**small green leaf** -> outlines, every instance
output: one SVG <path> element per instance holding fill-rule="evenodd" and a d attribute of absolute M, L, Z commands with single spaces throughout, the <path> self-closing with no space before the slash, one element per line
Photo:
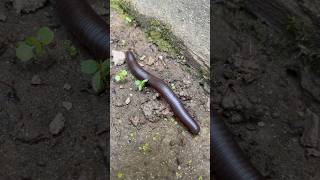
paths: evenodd
<path fill-rule="evenodd" d="M 121 79 L 121 77 L 117 75 L 115 77 L 116 82 L 119 82 Z"/>
<path fill-rule="evenodd" d="M 135 84 L 139 91 L 142 91 L 145 86 L 145 83 L 148 82 L 148 79 L 144 79 L 146 80 L 137 80 L 136 79 Z"/>
<path fill-rule="evenodd" d="M 36 38 L 32 37 L 27 37 L 25 40 L 25 42 L 29 45 L 34 47 L 35 49 L 35 53 L 37 56 L 41 56 L 43 52 L 43 47 L 40 41 L 39 42 Z"/>
<path fill-rule="evenodd" d="M 118 72 L 117 73 L 115 77 L 116 82 L 123 81 L 127 75 L 128 74 L 126 70 L 122 70 Z"/>
<path fill-rule="evenodd" d="M 102 71 L 104 75 L 105 73 L 105 75 L 109 73 L 109 69 L 111 69 L 109 67 L 110 63 L 109 65 L 109 60 L 105 60 L 102 64 Z"/>
<path fill-rule="evenodd" d="M 96 61 L 92 60 L 84 60 L 86 61 L 82 61 L 81 64 L 81 72 L 88 74 L 93 74 L 97 72 L 98 70 L 98 63 Z"/>
<path fill-rule="evenodd" d="M 53 41 L 54 37 L 54 33 L 47 27 L 43 27 L 39 29 L 37 33 L 37 38 L 42 44 L 47 45 L 51 43 Z"/>
<path fill-rule="evenodd" d="M 35 49 L 31 46 L 30 46 L 24 42 L 20 42 L 19 44 L 18 42 L 18 47 L 16 49 L 16 56 L 22 61 L 28 61 L 34 57 L 34 54 L 33 49 Z"/>
<path fill-rule="evenodd" d="M 132 18 L 128 16 L 125 16 L 125 20 L 127 23 L 131 23 L 132 22 Z"/>
<path fill-rule="evenodd" d="M 96 93 L 100 93 L 104 88 L 105 85 L 104 84 L 103 80 L 102 80 L 100 72 L 98 72 L 100 71 L 96 72 L 94 76 L 92 78 L 92 86 L 94 90 Z"/>

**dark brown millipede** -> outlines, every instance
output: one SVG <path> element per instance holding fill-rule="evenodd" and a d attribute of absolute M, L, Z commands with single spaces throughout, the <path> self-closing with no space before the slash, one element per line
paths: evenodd
<path fill-rule="evenodd" d="M 109 35 L 110 31 L 109 26 L 91 7 L 86 0 L 56 0 L 55 3 L 58 14 L 60 18 L 67 28 L 80 42 L 82 44 L 89 49 L 90 52 L 97 58 L 101 60 L 109 59 L 110 55 L 110 37 Z"/>
<path fill-rule="evenodd" d="M 110 57 L 110 48 L 109 44 L 110 38 L 110 33 L 108 24 L 98 15 L 95 12 L 87 2 L 86 0 L 56 0 L 56 8 L 61 19 L 67 27 L 70 32 L 75 35 L 80 42 L 89 49 L 89 50 L 96 58 L 107 59 Z M 213 112 L 211 112 L 210 141 L 211 143 L 210 152 L 213 162 L 213 170 L 216 177 L 220 180 L 259 180 L 264 179 L 263 177 L 254 167 L 244 155 L 237 143 L 233 140 L 231 135 L 228 131 L 223 121 L 213 117 Z M 185 126 L 189 129 L 191 133 L 198 134 L 200 129 L 197 123 L 192 119 L 179 100 L 172 91 L 163 81 L 144 70 L 136 63 L 135 58 L 131 51 L 127 51 L 127 61 L 130 71 L 139 79 L 148 79 L 149 85 L 158 91 L 170 105 L 175 114 Z"/>
<path fill-rule="evenodd" d="M 213 172 L 218 180 L 263 180 L 264 178 L 260 173 L 251 163 L 245 156 L 239 146 L 234 140 L 231 134 L 228 130 L 225 124 L 222 120 L 215 117 L 212 110 L 210 113 L 211 120 L 210 129 L 210 152 L 213 162 Z"/>
<path fill-rule="evenodd" d="M 170 106 L 176 117 L 180 120 L 182 124 L 186 126 L 189 131 L 194 134 L 198 134 L 200 130 L 200 128 L 196 121 L 194 120 L 193 119 L 183 106 L 183 105 L 177 97 L 169 87 L 160 79 L 151 74 L 143 69 L 137 62 L 134 55 L 131 51 L 127 51 L 126 56 L 126 62 L 128 66 L 130 71 L 137 79 L 141 80 L 148 79 L 148 85 L 149 85 L 156 90 L 157 90 Z"/>

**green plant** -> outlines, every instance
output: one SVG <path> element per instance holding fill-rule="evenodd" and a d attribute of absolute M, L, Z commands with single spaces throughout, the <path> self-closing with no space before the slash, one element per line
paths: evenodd
<path fill-rule="evenodd" d="M 54 33 L 47 27 L 41 27 L 34 36 L 27 37 L 24 41 L 18 42 L 16 49 L 16 57 L 22 61 L 28 61 L 32 59 L 36 59 L 43 55 L 46 46 L 50 44 L 53 41 L 54 37 Z"/>
<path fill-rule="evenodd" d="M 144 154 L 145 154 L 151 151 L 151 149 L 148 143 L 143 143 L 145 144 L 141 144 L 139 147 L 139 150 Z"/>
<path fill-rule="evenodd" d="M 123 179 L 124 177 L 124 173 L 122 172 L 118 172 L 117 175 L 118 180 L 119 179 Z"/>
<path fill-rule="evenodd" d="M 74 57 L 78 54 L 77 50 L 70 40 L 66 40 L 64 41 L 63 42 L 63 46 L 66 51 L 70 57 Z"/>
<path fill-rule="evenodd" d="M 81 62 L 81 70 L 83 73 L 93 75 L 91 81 L 92 86 L 95 92 L 98 93 L 103 92 L 101 91 L 105 90 L 107 84 L 106 83 L 109 72 L 109 62 L 110 61 L 106 60 L 102 62 L 98 62 L 94 60 L 90 59 L 91 60 L 86 60 Z"/>
<path fill-rule="evenodd" d="M 145 86 L 146 82 L 148 82 L 148 79 L 144 79 L 146 80 L 137 80 L 136 79 L 135 84 L 139 91 L 142 91 Z"/>
<path fill-rule="evenodd" d="M 115 80 L 117 82 L 123 81 L 127 75 L 127 71 L 125 70 L 120 70 L 120 71 L 116 73 Z"/>
<path fill-rule="evenodd" d="M 131 16 L 129 14 L 126 10 L 126 8 L 124 7 L 127 2 L 123 0 L 111 0 L 110 7 L 119 13 L 119 14 L 124 20 L 127 24 L 132 25 L 134 21 L 134 18 Z"/>

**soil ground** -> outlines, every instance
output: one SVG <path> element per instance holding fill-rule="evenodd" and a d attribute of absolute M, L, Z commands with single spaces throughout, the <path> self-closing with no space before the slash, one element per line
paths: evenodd
<path fill-rule="evenodd" d="M 0 24 L 0 152 L 0 180 L 16 180 L 21 179 L 25 180 L 44 179 L 50 180 L 73 179 L 81 180 L 88 179 L 108 179 L 108 164 L 109 148 L 107 144 L 109 123 L 108 106 L 109 93 L 105 93 L 99 96 L 95 96 L 90 86 L 90 78 L 80 72 L 80 61 L 90 58 L 85 50 L 79 47 L 79 54 L 74 58 L 69 57 L 62 44 L 66 39 L 73 40 L 72 36 L 68 33 L 57 18 L 52 5 L 48 2 L 35 11 L 18 14 L 11 1 L 2 0 L 0 4 L 1 19 Z M 55 40 L 46 55 L 34 63 L 23 63 L 15 58 L 15 49 L 17 42 L 32 34 L 42 26 L 49 26 L 55 33 Z M 59 127 L 64 129 L 57 135 L 52 135 L 49 128 L 50 124 L 60 112 L 64 116 L 65 124 Z M 102 7 L 102 1 L 95 1 L 95 7 Z M 36 85 L 32 85 L 32 78 L 38 79 Z M 68 111 L 63 105 L 68 103 Z M 70 102 L 73 106 L 69 110 Z"/>
<path fill-rule="evenodd" d="M 169 107 L 163 99 L 152 89 L 147 87 L 142 91 L 136 91 L 134 84 L 135 79 L 130 73 L 124 82 L 118 83 L 112 80 L 111 85 L 111 121 L 110 125 L 111 129 L 111 179 L 161 179 L 209 179 L 209 162 L 210 158 L 209 151 L 209 95 L 203 89 L 197 76 L 196 71 L 186 66 L 181 60 L 172 58 L 165 53 L 158 51 L 156 47 L 148 41 L 144 32 L 137 26 L 127 24 L 121 16 L 115 12 L 111 10 L 111 44 L 112 50 L 125 51 L 130 48 L 137 54 L 137 58 L 139 62 L 146 70 L 159 77 L 174 88 L 174 92 L 183 100 L 183 103 L 201 127 L 200 135 L 196 136 L 192 136 L 189 132 L 176 121 Z M 127 69 L 126 64 L 119 66 L 112 65 L 111 70 L 112 78 L 120 70 Z"/>
<path fill-rule="evenodd" d="M 308 53 L 304 54 L 302 49 L 296 48 L 297 41 L 293 42 L 287 38 L 288 33 L 275 32 L 267 25 L 244 8 L 240 8 L 231 3 L 218 3 L 213 6 L 212 33 L 213 55 L 211 70 L 211 92 L 213 109 L 218 117 L 225 121 L 246 154 L 267 179 L 278 180 L 313 180 L 320 179 L 320 143 L 319 129 L 320 103 L 319 99 L 320 85 L 319 87 L 320 77 L 311 71 L 309 65 L 303 60 Z"/>

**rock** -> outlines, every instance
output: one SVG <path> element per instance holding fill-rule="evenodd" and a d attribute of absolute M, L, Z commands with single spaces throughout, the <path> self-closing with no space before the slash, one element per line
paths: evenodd
<path fill-rule="evenodd" d="M 120 65 L 124 64 L 125 60 L 126 57 L 124 52 L 120 51 L 112 50 L 112 58 L 113 56 L 112 60 L 114 63 L 114 64 L 119 66 Z"/>
<path fill-rule="evenodd" d="M 136 127 L 138 125 L 139 121 L 139 117 L 137 116 L 134 117 L 130 119 L 131 124 L 135 126 Z"/>
<path fill-rule="evenodd" d="M 68 90 L 72 89 L 71 88 L 71 85 L 67 83 L 65 85 L 64 83 L 63 89 Z"/>
<path fill-rule="evenodd" d="M 147 57 L 144 55 L 142 56 L 141 56 L 139 60 L 142 61 Z"/>
<path fill-rule="evenodd" d="M 304 132 L 301 138 L 301 144 L 305 147 L 311 147 L 316 148 L 318 144 L 319 136 L 319 127 L 320 123 L 319 116 L 309 110 L 308 109 L 309 118 L 305 120 Z"/>
<path fill-rule="evenodd" d="M 141 63 L 137 63 L 142 67 L 144 67 L 144 64 Z"/>
<path fill-rule="evenodd" d="M 175 146 L 176 144 L 177 143 L 173 140 L 172 139 L 169 143 L 170 146 Z"/>
<path fill-rule="evenodd" d="M 190 94 L 185 91 L 183 90 L 179 92 L 179 96 L 181 100 L 185 101 L 193 99 L 191 97 L 191 96 L 188 95 Z"/>
<path fill-rule="evenodd" d="M 70 102 L 64 101 L 63 103 L 62 101 L 62 105 L 67 111 L 68 109 L 68 111 L 72 109 L 72 103 Z"/>
<path fill-rule="evenodd" d="M 56 135 L 60 133 L 64 128 L 65 124 L 65 118 L 62 113 L 58 113 L 50 124 L 49 126 L 49 130 L 51 134 Z"/>
<path fill-rule="evenodd" d="M 0 14 L 0 20 L 1 22 L 5 22 L 7 18 L 8 17 L 3 14 Z"/>
<path fill-rule="evenodd" d="M 155 59 L 150 56 L 147 63 L 146 64 L 150 66 L 154 64 L 155 63 Z"/>
<path fill-rule="evenodd" d="M 155 93 L 152 97 L 153 100 L 157 99 L 161 96 L 160 95 L 159 93 Z"/>
<path fill-rule="evenodd" d="M 265 125 L 265 123 L 261 121 L 256 124 L 260 127 L 264 127 Z"/>
<path fill-rule="evenodd" d="M 280 117 L 280 113 L 276 111 L 277 112 L 273 112 L 272 114 L 272 118 L 279 118 Z"/>
<path fill-rule="evenodd" d="M 125 40 L 121 40 L 119 43 L 119 46 L 126 46 L 126 41 Z"/>
<path fill-rule="evenodd" d="M 130 97 L 128 97 L 125 102 L 126 105 L 128 105 L 131 101 Z"/>
<path fill-rule="evenodd" d="M 183 79 L 183 83 L 186 85 L 189 85 L 193 83 L 191 81 L 187 79 Z"/>
<path fill-rule="evenodd" d="M 41 78 L 37 75 L 36 75 L 34 76 L 33 76 L 31 81 L 31 85 L 41 85 L 42 83 L 42 82 Z"/>

